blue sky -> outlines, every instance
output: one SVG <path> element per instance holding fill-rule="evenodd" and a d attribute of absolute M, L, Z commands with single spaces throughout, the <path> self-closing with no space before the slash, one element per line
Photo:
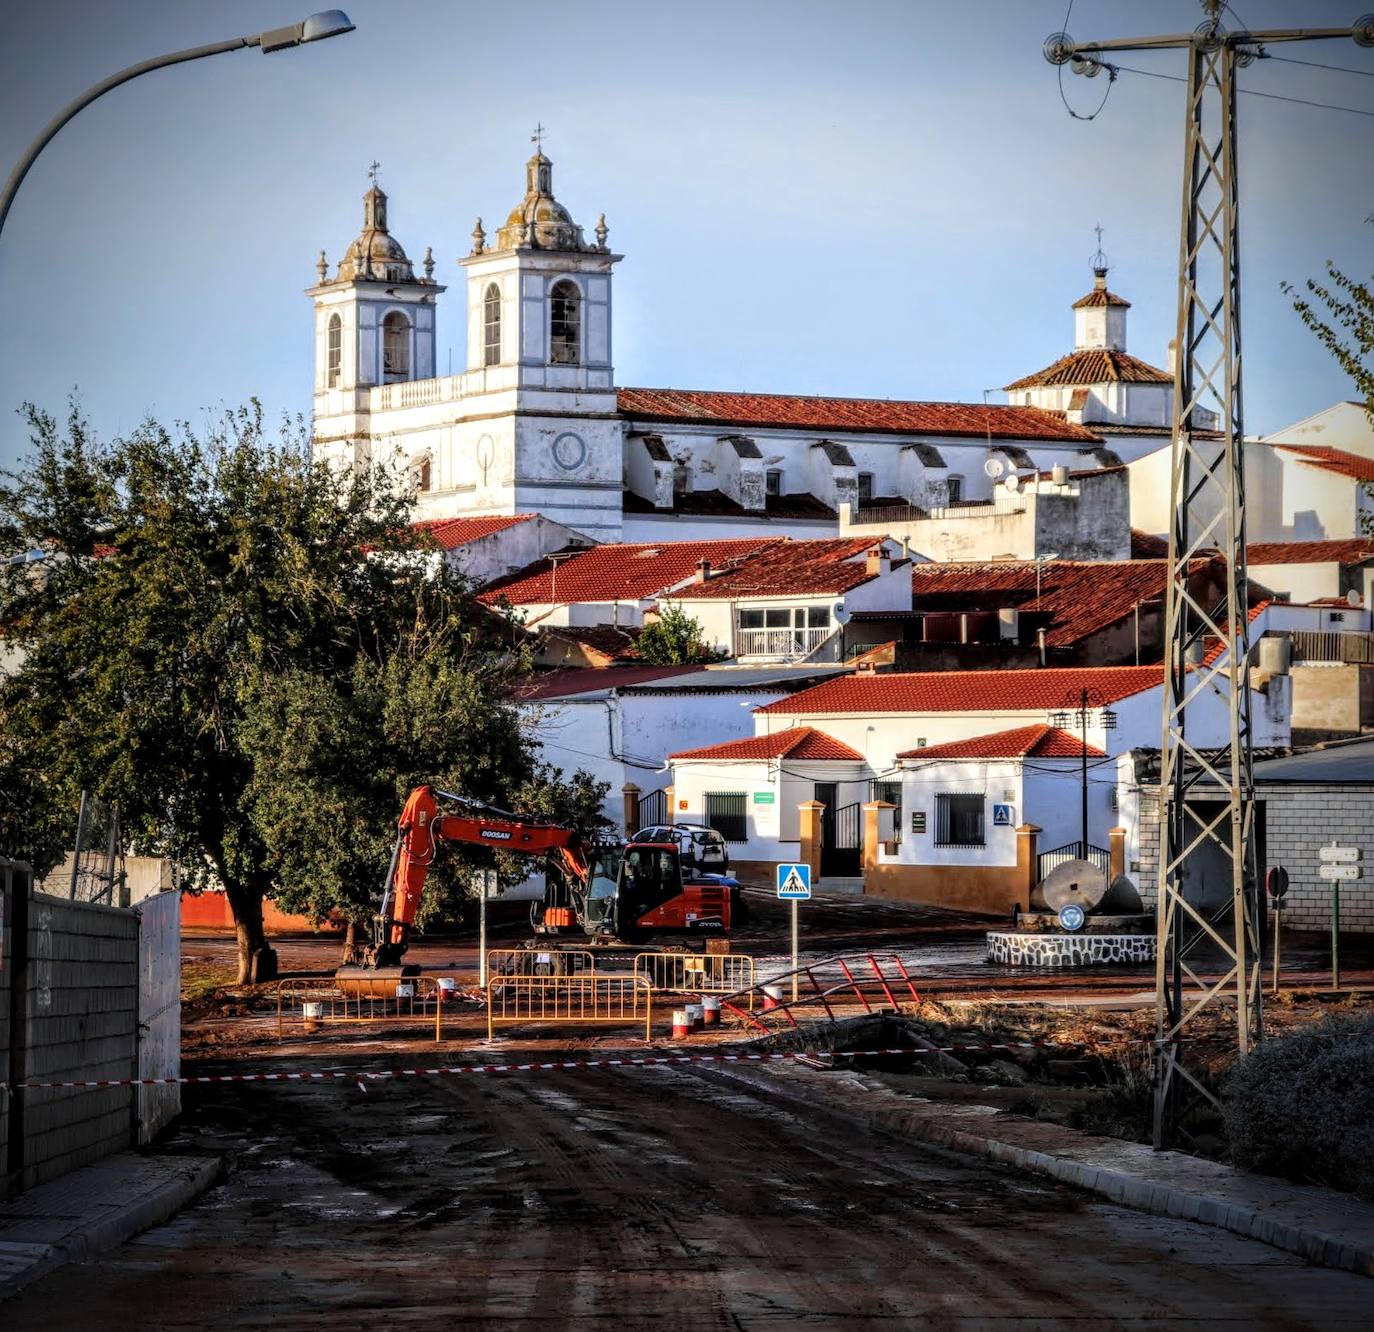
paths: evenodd
<path fill-rule="evenodd" d="M 322 246 L 334 262 L 358 229 L 368 162 L 380 159 L 395 233 L 416 261 L 430 244 L 450 290 L 439 302 L 439 368 L 463 366 L 462 257 L 476 215 L 495 225 L 520 197 L 531 128 L 542 120 L 559 197 L 588 230 L 604 209 L 617 251 L 615 358 L 618 383 L 972 401 L 1070 349 L 1070 302 L 1089 287 L 1094 224 L 1103 225 L 1114 289 L 1131 299 L 1130 350 L 1159 365 L 1172 332 L 1182 123 L 1181 85 L 1124 74 L 1098 120 L 1071 120 L 1039 48 L 1064 21 L 1064 0 L 697 1 L 690 5 L 532 0 L 500 6 L 425 0 L 347 0 L 357 33 L 271 57 L 249 50 L 156 73 L 109 94 L 65 129 L 32 170 L 0 239 L 0 464 L 14 461 L 26 439 L 14 410 L 26 398 L 59 412 L 73 390 L 101 432 L 128 430 L 145 414 L 192 420 L 256 394 L 273 413 L 310 410 L 312 264 Z M 1248 97 L 1242 100 L 1247 428 L 1268 431 L 1351 394 L 1348 382 L 1297 321 L 1278 284 L 1320 273 L 1324 259 L 1368 276 L 1374 259 L 1374 120 Z M 60 104 L 109 72 L 152 54 L 294 21 L 311 1 L 47 0 L 12 11 L 0 55 L 0 161 L 7 166 Z M 1193 0 L 1076 0 L 1070 30 L 1080 39 L 1193 28 L 1202 14 Z M 1247 71 L 1243 86 L 1374 110 L 1374 79 L 1272 62 Z M 1349 24 L 1360 2 L 1243 0 L 1247 25 Z M 1285 53 L 1374 71 L 1374 53 L 1341 41 Z M 1064 77 L 1073 104 L 1091 109 L 1104 83 Z M 1182 54 L 1130 57 L 1128 64 L 1180 74 Z"/>

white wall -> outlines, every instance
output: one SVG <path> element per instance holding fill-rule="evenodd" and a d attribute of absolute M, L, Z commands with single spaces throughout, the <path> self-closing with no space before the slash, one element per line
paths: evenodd
<path fill-rule="evenodd" d="M 1276 594 L 1289 596 L 1296 602 L 1308 602 L 1319 598 L 1343 595 L 1340 584 L 1340 564 L 1333 562 L 1315 563 L 1249 564 L 1246 569 L 1250 577 Z"/>
<path fill-rule="evenodd" d="M 550 553 L 575 543 L 591 544 L 591 539 L 564 525 L 538 515 L 531 519 L 478 538 L 446 553 L 450 565 L 474 583 L 480 585 L 521 569 Z"/>

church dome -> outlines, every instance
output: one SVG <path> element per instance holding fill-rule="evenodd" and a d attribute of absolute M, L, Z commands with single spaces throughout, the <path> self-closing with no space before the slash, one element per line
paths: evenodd
<path fill-rule="evenodd" d="M 413 268 L 402 246 L 387 230 L 386 219 L 387 195 L 374 184 L 364 196 L 364 226 L 360 234 L 349 246 L 339 266 L 338 280 L 374 279 L 392 281 L 413 281 Z"/>
<path fill-rule="evenodd" d="M 568 251 L 586 251 L 596 248 L 585 243 L 581 228 L 575 224 L 568 210 L 553 197 L 551 182 L 552 162 L 540 150 L 527 161 L 527 188 L 525 196 L 511 211 L 505 223 L 497 232 L 497 247 L 504 250 L 526 247 Z"/>

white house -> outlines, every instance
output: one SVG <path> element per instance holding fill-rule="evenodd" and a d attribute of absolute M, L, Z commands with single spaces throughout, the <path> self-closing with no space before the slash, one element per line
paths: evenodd
<path fill-rule="evenodd" d="M 464 575 L 472 584 L 480 586 L 524 568 L 555 552 L 565 552 L 591 546 L 593 542 L 587 536 L 537 514 L 528 513 L 506 516 L 437 519 L 415 524 L 440 547 L 450 568 Z"/>
<path fill-rule="evenodd" d="M 1374 537 L 1356 537 L 1340 539 L 1301 541 L 1292 540 L 1253 542 L 1247 548 L 1247 570 L 1249 577 L 1272 592 L 1298 603 L 1310 603 L 1324 598 L 1341 599 L 1354 592 L 1363 606 L 1370 606 L 1371 582 L 1374 577 Z"/>
<path fill-rule="evenodd" d="M 893 557 L 894 544 L 881 539 L 853 537 L 846 539 L 777 542 L 722 570 L 703 561 L 694 580 L 661 598 L 662 605 L 683 608 L 702 625 L 705 641 L 741 663 L 773 661 L 839 659 L 842 627 L 854 613 L 864 611 L 909 611 L 912 604 L 911 561 Z"/>

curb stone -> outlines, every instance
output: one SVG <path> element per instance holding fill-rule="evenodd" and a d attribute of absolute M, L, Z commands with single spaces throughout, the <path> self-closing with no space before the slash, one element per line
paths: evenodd
<path fill-rule="evenodd" d="M 168 1219 L 218 1181 L 224 1165 L 220 1157 L 170 1157 L 185 1168 L 123 1206 L 77 1227 L 61 1238 L 50 1243 L 32 1243 L 17 1239 L 0 1239 L 0 1302 L 68 1262 L 85 1262 Z M 14 1203 L 33 1198 L 33 1190 L 7 1201 Z M 5 1204 L 0 1203 L 0 1223 L 5 1220 Z"/>
<path fill-rule="evenodd" d="M 825 1074 L 830 1094 L 842 1087 L 841 1096 L 827 1095 L 830 1106 L 873 1126 L 966 1154 L 1001 1162 L 1078 1187 L 1135 1210 L 1217 1227 L 1292 1253 L 1321 1266 L 1374 1277 L 1374 1209 L 1367 1209 L 1365 1238 L 1349 1238 L 1262 1211 L 1259 1205 L 1237 1202 L 1083 1158 L 1101 1149 L 1138 1148 L 1162 1168 L 1159 1173 L 1183 1178 L 1203 1165 L 1311 1205 L 1325 1198 L 1359 1209 L 1359 1201 L 1315 1187 L 1291 1185 L 1173 1152 L 1155 1153 L 1139 1145 L 1098 1138 L 1056 1125 L 1011 1117 L 989 1106 L 941 1106 L 896 1091 L 856 1072 Z M 801 1068 L 745 1068 L 730 1066 L 712 1070 L 721 1076 L 740 1081 L 794 1103 L 815 1107 L 815 1098 L 782 1085 L 791 1079 L 815 1080 L 815 1075 Z M 1011 1140 L 1028 1127 L 1037 1137 L 1054 1141 L 1052 1150 L 1020 1145 Z M 984 1133 L 959 1124 L 963 1122 L 987 1127 Z"/>

